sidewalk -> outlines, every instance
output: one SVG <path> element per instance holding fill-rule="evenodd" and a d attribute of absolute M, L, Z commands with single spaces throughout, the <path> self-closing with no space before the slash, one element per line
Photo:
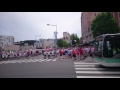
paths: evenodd
<path fill-rule="evenodd" d="M 92 57 L 89 56 L 84 59 L 78 61 L 80 62 L 91 63 L 97 63 L 93 57 L 93 59 L 92 61 Z"/>

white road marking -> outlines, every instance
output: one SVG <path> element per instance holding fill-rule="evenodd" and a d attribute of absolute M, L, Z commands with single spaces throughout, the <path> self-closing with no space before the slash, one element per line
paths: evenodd
<path fill-rule="evenodd" d="M 91 71 L 92 70 L 106 70 L 103 68 L 75 68 L 75 70 L 85 70 L 83 71 L 87 70 L 85 71 L 89 70 Z"/>
<path fill-rule="evenodd" d="M 77 75 L 78 73 L 81 74 L 120 74 L 120 70 L 119 72 L 117 71 L 76 71 Z"/>
<path fill-rule="evenodd" d="M 56 59 L 55 59 L 51 61 L 56 61 Z"/>
<path fill-rule="evenodd" d="M 120 78 L 120 76 L 77 76 L 77 78 Z"/>
<path fill-rule="evenodd" d="M 74 64 L 85 65 L 99 65 L 99 63 L 84 63 L 78 62 L 74 62 Z"/>
<path fill-rule="evenodd" d="M 75 67 L 89 67 L 87 68 L 92 67 L 97 67 L 94 65 L 75 65 Z"/>

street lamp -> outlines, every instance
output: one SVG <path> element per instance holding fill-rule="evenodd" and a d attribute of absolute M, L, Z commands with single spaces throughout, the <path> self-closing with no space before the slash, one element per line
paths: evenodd
<path fill-rule="evenodd" d="M 49 26 L 56 26 L 56 34 L 57 32 L 57 25 L 46 24 Z"/>
<path fill-rule="evenodd" d="M 56 26 L 56 30 L 55 37 L 56 35 L 55 39 L 57 40 L 57 33 L 58 35 L 57 30 L 57 25 L 46 24 L 49 26 Z M 57 45 L 56 44 L 56 46 L 57 46 Z"/>

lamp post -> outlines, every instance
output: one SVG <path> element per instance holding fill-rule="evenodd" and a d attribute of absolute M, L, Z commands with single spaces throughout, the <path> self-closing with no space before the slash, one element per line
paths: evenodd
<path fill-rule="evenodd" d="M 56 36 L 55 38 L 57 41 L 57 33 L 58 35 L 57 30 L 57 25 L 46 24 L 49 26 L 55 26 L 56 27 L 56 31 L 55 36 Z M 56 41 L 56 45 L 57 47 L 57 43 Z"/>

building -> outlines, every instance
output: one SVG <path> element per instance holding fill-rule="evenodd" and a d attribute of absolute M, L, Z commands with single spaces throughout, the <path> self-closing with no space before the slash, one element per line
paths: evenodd
<path fill-rule="evenodd" d="M 39 39 L 39 44 L 41 48 L 53 48 L 55 46 L 54 39 Z"/>
<path fill-rule="evenodd" d="M 37 45 L 35 40 L 26 40 L 24 41 L 14 42 L 15 45 L 19 45 L 21 47 L 19 48 L 23 50 L 30 49 L 34 49 L 38 47 L 39 47 L 38 42 Z"/>
<path fill-rule="evenodd" d="M 5 47 L 10 45 L 14 45 L 14 38 L 15 37 L 11 36 L 0 35 L 0 47 L 4 48 Z"/>
<path fill-rule="evenodd" d="M 70 34 L 67 32 L 63 32 L 63 40 L 67 42 L 68 43 L 70 43 Z"/>
<path fill-rule="evenodd" d="M 113 12 L 113 16 L 116 20 L 117 21 L 119 28 L 120 26 L 120 12 Z"/>
<path fill-rule="evenodd" d="M 101 12 L 82 12 L 81 19 L 81 27 L 82 37 L 83 43 L 88 43 L 88 42 L 93 40 L 93 36 L 91 30 L 91 26 L 89 25 L 93 22 L 91 21 Z"/>
<path fill-rule="evenodd" d="M 20 46 L 18 45 L 8 45 L 10 46 L 6 46 L 5 45 L 4 50 L 15 51 L 19 51 L 20 50 Z"/>
<path fill-rule="evenodd" d="M 87 43 L 93 40 L 93 37 L 91 29 L 91 24 L 92 22 L 98 14 L 102 13 L 100 12 L 82 12 L 81 17 L 81 27 L 82 37 L 82 41 L 83 39 L 82 43 Z M 113 16 L 116 20 L 118 24 L 119 27 L 120 25 L 120 12 L 112 12 L 113 14 Z"/>

